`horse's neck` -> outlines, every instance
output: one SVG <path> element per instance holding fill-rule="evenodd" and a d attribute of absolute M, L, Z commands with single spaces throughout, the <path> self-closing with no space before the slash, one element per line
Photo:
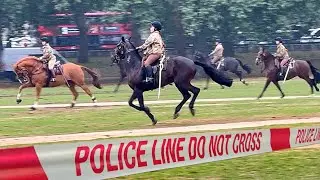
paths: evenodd
<path fill-rule="evenodd" d="M 275 59 L 273 57 L 269 57 L 267 61 L 265 61 L 265 64 L 264 62 L 266 68 L 274 68 L 275 64 Z"/>

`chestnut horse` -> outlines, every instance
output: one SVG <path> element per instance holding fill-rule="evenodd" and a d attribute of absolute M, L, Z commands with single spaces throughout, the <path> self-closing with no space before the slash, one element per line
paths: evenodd
<path fill-rule="evenodd" d="M 33 56 L 28 56 L 20 60 L 13 65 L 13 69 L 16 74 L 21 85 L 19 88 L 19 91 L 17 95 L 17 104 L 21 103 L 22 100 L 20 99 L 22 90 L 29 87 L 36 87 L 36 100 L 31 108 L 33 110 L 35 110 L 38 104 L 41 91 L 43 87 L 55 87 L 67 84 L 69 88 L 73 95 L 73 99 L 71 105 L 73 108 L 79 95 L 75 88 L 76 85 L 82 88 L 91 98 L 93 102 L 96 102 L 96 98 L 91 92 L 88 87 L 85 83 L 85 79 L 83 69 L 87 72 L 92 76 L 93 80 L 92 84 L 96 87 L 100 89 L 102 88 L 99 82 L 97 74 L 89 68 L 72 63 L 67 63 L 60 66 L 60 68 L 55 68 L 60 70 L 61 72 L 58 71 L 56 75 L 56 82 L 49 82 L 50 78 L 51 79 L 44 63 L 38 60 L 38 58 Z"/>

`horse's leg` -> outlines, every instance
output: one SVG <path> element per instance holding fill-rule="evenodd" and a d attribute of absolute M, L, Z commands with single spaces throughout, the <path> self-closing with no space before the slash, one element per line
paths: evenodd
<path fill-rule="evenodd" d="M 175 82 L 176 86 L 181 93 L 183 97 L 183 99 L 177 106 L 174 113 L 174 117 L 173 118 L 175 119 L 179 117 L 179 111 L 180 111 L 182 107 L 185 103 L 191 96 L 189 92 L 188 93 L 188 88 L 184 87 L 187 86 L 183 84 L 178 82 Z"/>
<path fill-rule="evenodd" d="M 96 98 L 92 93 L 88 87 L 87 85 L 83 84 L 84 85 L 79 85 L 86 93 L 87 94 L 91 97 L 92 100 L 95 104 L 97 102 Z"/>
<path fill-rule="evenodd" d="M 233 73 L 237 75 L 239 79 L 244 85 L 248 85 L 244 79 L 243 78 L 242 71 L 238 70 L 234 71 Z"/>
<path fill-rule="evenodd" d="M 197 98 L 199 93 L 200 93 L 200 89 L 190 84 L 189 92 L 190 90 L 193 94 L 193 96 L 189 105 L 189 108 L 192 115 L 195 116 L 194 104 L 196 99 Z"/>
<path fill-rule="evenodd" d="M 209 76 L 207 76 L 206 81 L 206 85 L 204 89 L 205 90 L 207 90 L 209 86 L 209 82 L 210 80 Z"/>
<path fill-rule="evenodd" d="M 121 75 L 119 80 L 113 92 L 115 93 L 118 92 L 119 88 L 125 77 L 126 76 L 123 76 Z"/>
<path fill-rule="evenodd" d="M 282 90 L 278 82 L 279 81 L 273 81 L 273 82 L 277 88 L 280 92 L 281 93 L 281 97 L 282 99 L 285 95 Z"/>
<path fill-rule="evenodd" d="M 19 89 L 16 100 L 17 104 L 20 104 L 22 102 L 21 98 L 21 94 L 22 90 L 28 87 L 29 87 L 33 86 L 29 83 L 27 84 L 22 84 L 19 88 Z"/>
<path fill-rule="evenodd" d="M 308 77 L 304 78 L 303 78 L 308 84 L 310 86 L 311 90 L 311 94 L 314 94 L 314 90 L 313 87 L 315 87 L 318 92 L 320 90 L 317 88 L 315 83 L 313 79 L 311 79 Z"/>
<path fill-rule="evenodd" d="M 270 84 L 271 80 L 267 79 L 267 80 L 263 89 L 261 93 L 258 97 L 257 99 L 263 98 L 262 97 L 267 88 Z"/>
<path fill-rule="evenodd" d="M 144 105 L 144 103 L 143 92 L 140 90 L 134 90 L 128 102 L 129 106 L 133 107 L 134 108 L 139 111 L 144 111 L 152 121 L 154 126 L 157 122 L 157 121 L 154 117 L 152 113 L 151 113 L 149 108 Z M 138 99 L 138 100 L 140 107 L 134 104 L 133 105 L 133 101 L 136 99 Z"/>
<path fill-rule="evenodd" d="M 38 84 L 35 86 L 36 92 L 36 100 L 33 105 L 32 104 L 31 110 L 36 110 L 37 107 L 39 103 L 40 93 L 41 95 L 42 86 Z"/>
<path fill-rule="evenodd" d="M 77 99 L 79 95 L 79 93 L 77 92 L 74 84 L 70 84 L 70 91 L 71 91 L 73 95 L 73 99 L 71 103 L 71 107 L 72 109 L 75 105 Z"/>

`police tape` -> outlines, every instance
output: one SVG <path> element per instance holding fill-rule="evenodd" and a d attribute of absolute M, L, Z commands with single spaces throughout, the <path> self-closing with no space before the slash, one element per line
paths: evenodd
<path fill-rule="evenodd" d="M 114 139 L 92 141 L 60 144 L 42 145 L 36 145 L 31 147 L 4 149 L 0 149 L 0 179 L 11 180 L 30 179 L 34 180 L 75 179 L 104 179 L 158 170 L 204 163 L 217 161 L 281 150 L 297 147 L 311 145 L 320 143 L 320 127 L 307 127 L 302 128 L 290 128 L 255 130 L 251 130 L 223 132 L 211 132 L 182 135 L 176 135 Z"/>

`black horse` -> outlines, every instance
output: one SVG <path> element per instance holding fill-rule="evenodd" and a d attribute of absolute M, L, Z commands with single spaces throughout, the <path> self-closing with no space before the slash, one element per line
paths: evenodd
<path fill-rule="evenodd" d="M 197 97 L 200 91 L 200 89 L 196 87 L 191 84 L 191 80 L 195 77 L 196 71 L 196 65 L 200 66 L 203 68 L 207 75 L 211 77 L 213 81 L 226 86 L 231 87 L 233 82 L 233 80 L 229 78 L 222 73 L 216 70 L 212 67 L 204 63 L 199 62 L 195 62 L 185 57 L 179 56 L 174 57 L 170 57 L 165 64 L 165 69 L 162 73 L 161 79 L 161 88 L 169 84 L 174 82 L 177 88 L 181 92 L 183 99 L 175 109 L 174 116 L 174 120 L 179 116 L 179 112 L 182 107 L 191 96 L 189 92 L 192 92 L 193 96 L 190 102 L 189 107 L 190 111 L 193 116 L 195 115 L 194 104 Z M 142 65 L 142 58 L 138 51 L 129 39 L 129 40 L 122 38 L 118 44 L 115 50 L 116 53 L 114 58 L 120 58 L 119 64 L 121 60 L 126 62 L 125 66 L 128 79 L 128 84 L 133 91 L 132 95 L 129 100 L 129 105 L 137 110 L 145 112 L 152 121 L 154 126 L 157 122 L 157 121 L 152 113 L 151 113 L 149 108 L 144 105 L 144 101 L 143 92 L 156 89 L 158 88 L 158 78 L 154 78 L 155 83 L 147 83 L 143 82 L 144 75 L 145 75 L 143 66 Z M 133 104 L 133 101 L 138 98 L 139 106 Z"/>
<path fill-rule="evenodd" d="M 235 58 L 231 57 L 225 57 L 224 60 L 223 65 L 219 67 L 219 70 L 224 71 L 228 71 L 233 73 L 237 75 L 242 83 L 246 85 L 248 85 L 244 79 L 242 73 L 243 73 L 239 68 L 240 65 L 249 75 L 251 72 L 251 68 L 246 64 L 244 64 L 239 60 Z M 209 65 L 211 65 L 216 68 L 217 68 L 217 65 L 211 63 L 210 57 L 206 56 L 202 53 L 198 51 L 196 51 L 194 55 L 195 59 L 198 61 L 206 63 Z M 206 86 L 204 89 L 208 89 L 209 83 L 209 77 L 207 77 Z M 225 87 L 221 86 L 222 89 Z"/>
<path fill-rule="evenodd" d="M 124 80 L 127 76 L 126 67 L 125 68 L 126 64 L 126 61 L 121 61 L 121 59 L 117 56 L 113 56 L 112 61 L 111 67 L 112 66 L 115 64 L 117 64 L 119 68 L 120 72 L 120 76 L 117 84 L 113 92 L 115 93 L 118 92 L 120 86 Z"/>

